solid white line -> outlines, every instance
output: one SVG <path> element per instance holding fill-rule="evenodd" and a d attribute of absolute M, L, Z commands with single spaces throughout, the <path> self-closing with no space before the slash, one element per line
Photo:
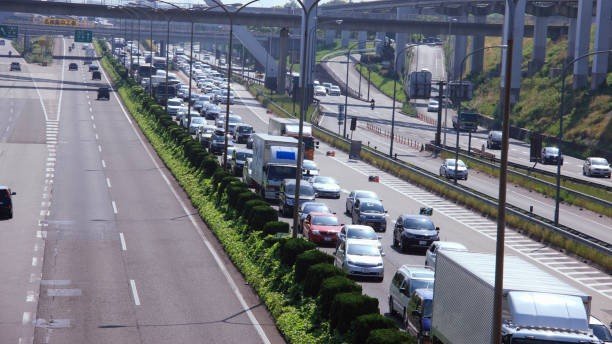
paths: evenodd
<path fill-rule="evenodd" d="M 121 231 L 119 234 L 120 237 L 121 247 L 123 251 L 126 251 L 127 249 L 125 240 L 124 235 Z"/>
<path fill-rule="evenodd" d="M 141 305 L 140 301 L 136 287 L 135 281 L 132 278 L 130 281 L 130 284 L 134 300 L 135 305 L 139 306 Z"/>
<path fill-rule="evenodd" d="M 115 201 L 112 201 L 112 205 L 114 213 L 117 214 L 118 212 L 117 207 Z"/>
<path fill-rule="evenodd" d="M 106 179 L 107 187 L 109 188 L 113 187 L 111 185 L 110 179 L 107 177 Z"/>
<path fill-rule="evenodd" d="M 131 128 L 159 173 L 189 219 L 204 243 L 211 253 L 216 263 L 224 275 L 236 297 L 240 303 L 244 311 L 247 315 L 251 323 L 256 330 L 261 340 L 266 344 L 270 344 L 270 341 L 250 309 L 238 287 L 216 251 L 210 242 L 206 238 L 203 233 L 203 229 L 199 225 L 196 220 L 178 194 L 170 182 L 168 178 L 162 170 L 151 152 L 142 139 L 119 98 L 118 97 L 117 101 L 125 117 L 130 124 Z M 110 88 L 114 90 L 103 68 L 102 72 Z"/>

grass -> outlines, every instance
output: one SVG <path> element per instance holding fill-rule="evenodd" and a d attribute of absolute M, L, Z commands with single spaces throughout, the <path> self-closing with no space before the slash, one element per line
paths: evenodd
<path fill-rule="evenodd" d="M 54 41 L 52 37 L 48 36 L 41 36 L 30 39 L 30 43 L 28 49 L 24 49 L 22 41 L 12 41 L 13 46 L 26 61 L 28 63 L 44 63 L 51 64 L 53 60 L 53 55 Z"/>

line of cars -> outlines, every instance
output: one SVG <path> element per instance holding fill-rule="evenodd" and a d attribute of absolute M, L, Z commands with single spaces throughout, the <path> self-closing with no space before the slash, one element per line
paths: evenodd
<path fill-rule="evenodd" d="M 313 85 L 313 90 L 314 96 L 328 96 L 326 95 L 335 96 L 340 96 L 342 95 L 339 86 L 333 84 L 328 82 L 321 83 L 317 80 L 314 80 Z"/>

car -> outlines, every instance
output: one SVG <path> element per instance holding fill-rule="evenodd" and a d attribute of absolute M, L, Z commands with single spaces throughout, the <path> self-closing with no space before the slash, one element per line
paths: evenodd
<path fill-rule="evenodd" d="M 301 232 L 301 225 L 304 220 L 311 212 L 326 213 L 334 214 L 330 209 L 325 203 L 317 202 L 305 202 L 302 203 L 298 212 L 299 214 L 299 227 Z"/>
<path fill-rule="evenodd" d="M 214 133 L 211 138 L 210 148 L 209 149 L 210 153 L 217 155 L 222 155 L 224 150 L 225 144 L 225 135 L 223 134 Z M 230 146 L 234 146 L 234 144 L 231 139 L 232 138 L 228 138 L 228 147 Z"/>
<path fill-rule="evenodd" d="M 336 215 L 331 213 L 326 213 L 312 212 L 307 215 L 302 224 L 302 234 L 309 241 L 320 244 L 335 244 L 338 239 L 338 235 L 342 227 L 342 224 L 340 224 Z"/>
<path fill-rule="evenodd" d="M 438 112 L 439 110 L 439 103 L 438 101 L 434 99 L 430 99 L 428 104 L 427 111 L 430 112 Z"/>
<path fill-rule="evenodd" d="M 13 209 L 12 196 L 16 195 L 16 192 L 11 191 L 11 189 L 7 186 L 0 185 L 0 219 L 13 219 Z"/>
<path fill-rule="evenodd" d="M 252 149 L 253 147 L 253 142 L 254 140 L 252 134 L 247 141 L 246 144 L 246 148 Z"/>
<path fill-rule="evenodd" d="M 358 198 L 355 202 L 351 216 L 353 224 L 358 224 L 370 226 L 377 231 L 385 232 L 387 225 L 387 212 L 384 208 L 382 202 L 377 199 L 362 198 Z"/>
<path fill-rule="evenodd" d="M 332 86 L 332 84 L 328 82 L 325 82 L 320 85 L 323 86 L 326 90 L 326 94 L 329 94 Z"/>
<path fill-rule="evenodd" d="M 295 179 L 284 179 L 281 183 L 279 193 L 279 212 L 284 216 L 288 217 L 292 215 L 294 207 L 300 205 L 305 202 L 314 201 L 316 194 L 313 187 L 308 183 L 300 183 L 299 198 L 297 202 L 295 201 L 296 181 Z"/>
<path fill-rule="evenodd" d="M 75 63 L 70 63 L 68 69 L 70 71 L 77 71 L 78 69 L 78 65 Z"/>
<path fill-rule="evenodd" d="M 216 128 L 214 125 L 207 125 L 209 124 L 199 127 L 198 131 L 196 135 L 196 140 L 200 142 L 201 146 L 207 149 L 209 149 L 212 138 L 212 136 Z"/>
<path fill-rule="evenodd" d="M 355 190 L 350 192 L 346 200 L 345 204 L 346 214 L 351 215 L 353 210 L 353 206 L 356 199 L 361 198 L 379 199 L 378 195 L 375 192 L 366 190 Z"/>
<path fill-rule="evenodd" d="M 340 86 L 333 85 L 330 87 L 329 94 L 331 96 L 341 96 L 341 91 L 339 87 Z"/>
<path fill-rule="evenodd" d="M 612 335 L 609 328 L 598 319 L 594 316 L 590 316 L 589 323 L 589 327 L 592 331 L 594 336 L 598 338 L 601 342 L 605 344 L 612 343 Z"/>
<path fill-rule="evenodd" d="M 238 143 L 246 143 L 254 132 L 253 127 L 249 124 L 243 123 L 239 123 L 241 124 L 236 125 L 234 130 L 233 133 L 233 137 L 237 144 Z"/>
<path fill-rule="evenodd" d="M 203 117 L 192 117 L 189 126 L 188 130 L 189 134 L 196 134 L 200 126 L 201 127 L 207 124 L 206 119 Z M 184 121 L 185 125 L 184 125 L 186 128 L 188 120 L 186 118 Z"/>
<path fill-rule="evenodd" d="M 433 309 L 433 289 L 416 289 L 412 294 L 408 303 L 405 316 L 403 314 L 403 329 L 407 331 L 417 338 L 417 342 L 422 343 L 424 338 L 428 338 L 431 330 L 431 321 Z"/>
<path fill-rule="evenodd" d="M 92 80 L 101 80 L 101 72 L 96 70 L 92 72 Z"/>
<path fill-rule="evenodd" d="M 243 168 L 245 163 L 248 158 L 252 158 L 253 152 L 251 149 L 235 149 L 231 157 L 230 164 L 230 170 L 234 175 L 238 176 L 242 176 Z"/>
<path fill-rule="evenodd" d="M 227 90 L 223 90 L 220 96 L 217 97 L 219 103 L 223 104 L 227 104 L 228 100 L 228 94 Z M 233 91 L 230 91 L 229 94 L 229 104 L 234 104 L 235 102 L 235 95 Z"/>
<path fill-rule="evenodd" d="M 315 86 L 314 89 L 314 96 L 325 96 L 327 95 L 327 91 L 325 87 L 323 86 Z"/>
<path fill-rule="evenodd" d="M 349 240 L 347 239 L 361 240 L 370 242 L 376 244 L 380 251 L 383 252 L 382 241 L 381 243 L 382 236 L 379 236 L 374 229 L 370 226 L 363 225 L 345 224 L 341 229 L 338 238 L 339 242 Z"/>
<path fill-rule="evenodd" d="M 543 164 L 552 164 L 556 165 L 558 164 L 563 165 L 563 157 L 558 147 L 544 147 L 541 152 L 541 156 L 540 156 L 542 165 Z"/>
<path fill-rule="evenodd" d="M 391 315 L 400 314 L 405 327 L 409 324 L 409 313 L 411 297 L 416 290 L 423 289 L 433 290 L 435 275 L 434 270 L 428 267 L 415 266 L 411 265 L 402 265 L 395 273 L 389 287 L 389 311 Z"/>
<path fill-rule="evenodd" d="M 439 227 L 435 226 L 430 216 L 409 214 L 403 214 L 398 217 L 395 223 L 393 235 L 393 246 L 399 249 L 400 252 L 407 253 L 409 248 L 416 248 L 427 249 L 435 241 L 439 241 Z"/>
<path fill-rule="evenodd" d="M 340 199 L 341 189 L 340 187 L 334 178 L 326 176 L 315 176 L 309 180 L 316 192 L 318 197 L 324 197 Z"/>
<path fill-rule="evenodd" d="M 486 148 L 489 149 L 501 149 L 502 143 L 502 132 L 500 131 L 490 131 L 487 138 Z"/>
<path fill-rule="evenodd" d="M 21 67 L 19 62 L 11 62 L 10 67 L 10 71 L 21 71 Z"/>
<path fill-rule="evenodd" d="M 461 160 L 456 160 L 453 158 L 445 159 L 439 170 L 439 174 L 447 179 L 452 178 L 468 180 L 468 169 L 465 163 Z M 454 162 L 457 161 L 457 164 Z"/>
<path fill-rule="evenodd" d="M 102 86 L 104 87 L 99 87 L 97 93 L 97 100 L 105 99 L 106 100 L 110 100 L 110 88 L 108 87 Z"/>
<path fill-rule="evenodd" d="M 455 242 L 447 241 L 433 241 L 430 246 L 426 253 L 425 266 L 428 266 L 434 268 L 437 254 L 440 250 L 449 251 L 469 251 L 463 244 Z"/>
<path fill-rule="evenodd" d="M 319 169 L 316 163 L 312 160 L 305 159 L 303 160 L 302 169 L 302 173 L 304 177 L 308 178 L 312 176 L 318 176 L 319 174 Z"/>
<path fill-rule="evenodd" d="M 242 175 L 242 179 L 245 184 L 249 187 L 251 188 L 255 188 L 256 184 L 250 177 L 251 173 L 252 175 L 252 169 L 251 171 L 250 165 L 252 162 L 252 158 L 247 158 L 243 167 Z"/>
<path fill-rule="evenodd" d="M 611 171 L 609 163 L 605 158 L 597 157 L 588 157 L 584 162 L 582 171 L 584 175 L 591 177 L 592 176 L 600 176 L 608 178 L 612 177 L 611 176 Z"/>
<path fill-rule="evenodd" d="M 99 66 L 91 64 L 90 66 L 89 64 L 88 71 L 90 72 L 97 71 L 99 70 Z"/>
<path fill-rule="evenodd" d="M 376 244 L 353 239 L 340 242 L 335 251 L 334 256 L 334 265 L 339 268 L 345 273 L 350 276 L 365 277 L 374 277 L 378 282 L 382 282 L 384 278 L 384 268 L 383 253 L 379 250 Z"/>

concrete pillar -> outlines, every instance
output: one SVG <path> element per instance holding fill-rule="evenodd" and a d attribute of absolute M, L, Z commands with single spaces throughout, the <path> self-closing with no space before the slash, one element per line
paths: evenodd
<path fill-rule="evenodd" d="M 523 57 L 522 51 L 524 31 L 526 0 L 519 0 L 515 7 L 514 20 L 514 30 L 513 34 L 514 42 L 511 70 L 512 68 L 511 81 L 510 85 L 505 85 L 506 63 L 505 52 L 502 56 L 501 85 L 502 91 L 500 95 L 504 94 L 503 90 L 506 86 L 510 86 L 510 100 L 511 104 L 517 103 L 520 92 L 521 72 L 522 59 Z M 506 45 L 508 41 L 509 33 L 507 29 L 509 24 L 510 8 L 506 7 L 504 18 L 504 26 L 503 41 Z"/>
<path fill-rule="evenodd" d="M 612 12 L 612 2 L 608 1 L 598 1 L 596 12 L 596 29 L 594 47 L 594 51 L 604 51 L 610 49 L 612 37 Z M 596 54 L 593 58 L 591 89 L 594 90 L 605 84 L 609 65 L 609 54 Z"/>
<path fill-rule="evenodd" d="M 325 44 L 326 46 L 330 46 L 333 45 L 336 37 L 336 30 L 326 30 L 325 33 Z"/>
<path fill-rule="evenodd" d="M 397 68 L 399 73 L 403 73 L 405 65 L 405 59 L 406 51 L 404 48 L 408 42 L 409 34 L 407 33 L 396 33 L 395 44 L 396 42 L 395 51 L 395 58 L 397 62 Z M 400 20 L 403 19 L 407 19 L 413 8 L 399 7 L 398 6 L 396 14 L 396 19 Z"/>
<path fill-rule="evenodd" d="M 460 36 L 456 35 L 454 40 L 453 55 L 453 65 L 452 76 L 455 80 L 459 80 L 462 68 L 461 63 L 463 59 L 467 53 L 467 36 Z M 467 16 L 462 16 L 458 18 L 458 22 L 467 22 Z M 463 69 L 464 73 L 467 69 L 467 61 L 464 62 Z"/>
<path fill-rule="evenodd" d="M 166 55 L 167 49 L 167 45 L 165 41 L 160 41 L 159 44 L 159 56 L 165 57 Z"/>
<path fill-rule="evenodd" d="M 341 47 L 344 48 L 348 48 L 350 37 L 350 31 L 344 30 L 342 30 L 341 33 Z"/>
<path fill-rule="evenodd" d="M 483 69 L 484 54 L 484 50 L 479 52 L 475 53 L 471 56 L 471 64 L 470 73 L 474 74 L 478 74 L 482 73 Z M 477 51 L 475 50 L 484 48 L 485 42 L 485 36 L 481 35 L 473 35 L 472 38 L 472 51 Z M 486 16 L 474 16 L 474 22 L 477 23 L 482 24 L 486 23 Z"/>
<path fill-rule="evenodd" d="M 311 10 L 308 18 L 305 17 L 305 14 L 302 14 L 301 34 L 300 55 L 300 63 L 304 63 L 306 68 L 306 74 L 299 76 L 304 78 L 304 85 L 312 85 L 312 72 L 314 69 L 316 48 L 316 44 L 311 44 L 315 41 L 309 36 L 315 36 L 316 28 L 316 22 L 318 9 Z M 306 61 L 302 61 L 303 51 L 305 42 L 303 40 L 308 37 L 308 45 L 306 49 Z M 312 8 L 316 0 L 305 0 L 304 4 L 306 8 Z M 305 32 L 306 25 L 306 21 L 308 21 L 308 32 Z"/>
<path fill-rule="evenodd" d="M 590 32 L 592 20 L 592 0 L 580 0 L 578 6 L 576 37 L 576 42 L 574 52 L 574 58 L 577 58 L 589 52 L 591 32 Z M 573 71 L 574 75 L 573 84 L 574 89 L 586 87 L 587 86 L 588 68 L 588 58 L 583 58 L 574 63 Z"/>
<path fill-rule="evenodd" d="M 358 34 L 358 49 L 362 50 L 366 49 L 367 33 L 367 31 L 360 31 Z"/>
<path fill-rule="evenodd" d="M 378 55 L 382 54 L 382 50 L 385 43 L 385 38 L 386 36 L 384 32 L 377 32 L 376 34 L 376 38 L 377 42 L 375 43 L 376 47 L 376 54 Z"/>
<path fill-rule="evenodd" d="M 569 61 L 573 60 L 574 56 L 575 49 L 576 35 L 576 18 L 569 18 L 568 29 L 568 34 L 567 55 L 567 60 Z"/>
<path fill-rule="evenodd" d="M 278 61 L 277 78 L 277 92 L 282 95 L 285 91 L 286 85 L 286 65 L 288 53 L 289 41 L 289 31 L 287 28 L 283 28 L 280 30 L 279 49 L 279 57 Z"/>
<path fill-rule="evenodd" d="M 541 68 L 545 63 L 547 36 L 548 21 L 548 17 L 542 16 L 535 16 L 534 37 L 534 44 L 531 64 L 530 65 L 530 74 L 533 74 Z"/>

